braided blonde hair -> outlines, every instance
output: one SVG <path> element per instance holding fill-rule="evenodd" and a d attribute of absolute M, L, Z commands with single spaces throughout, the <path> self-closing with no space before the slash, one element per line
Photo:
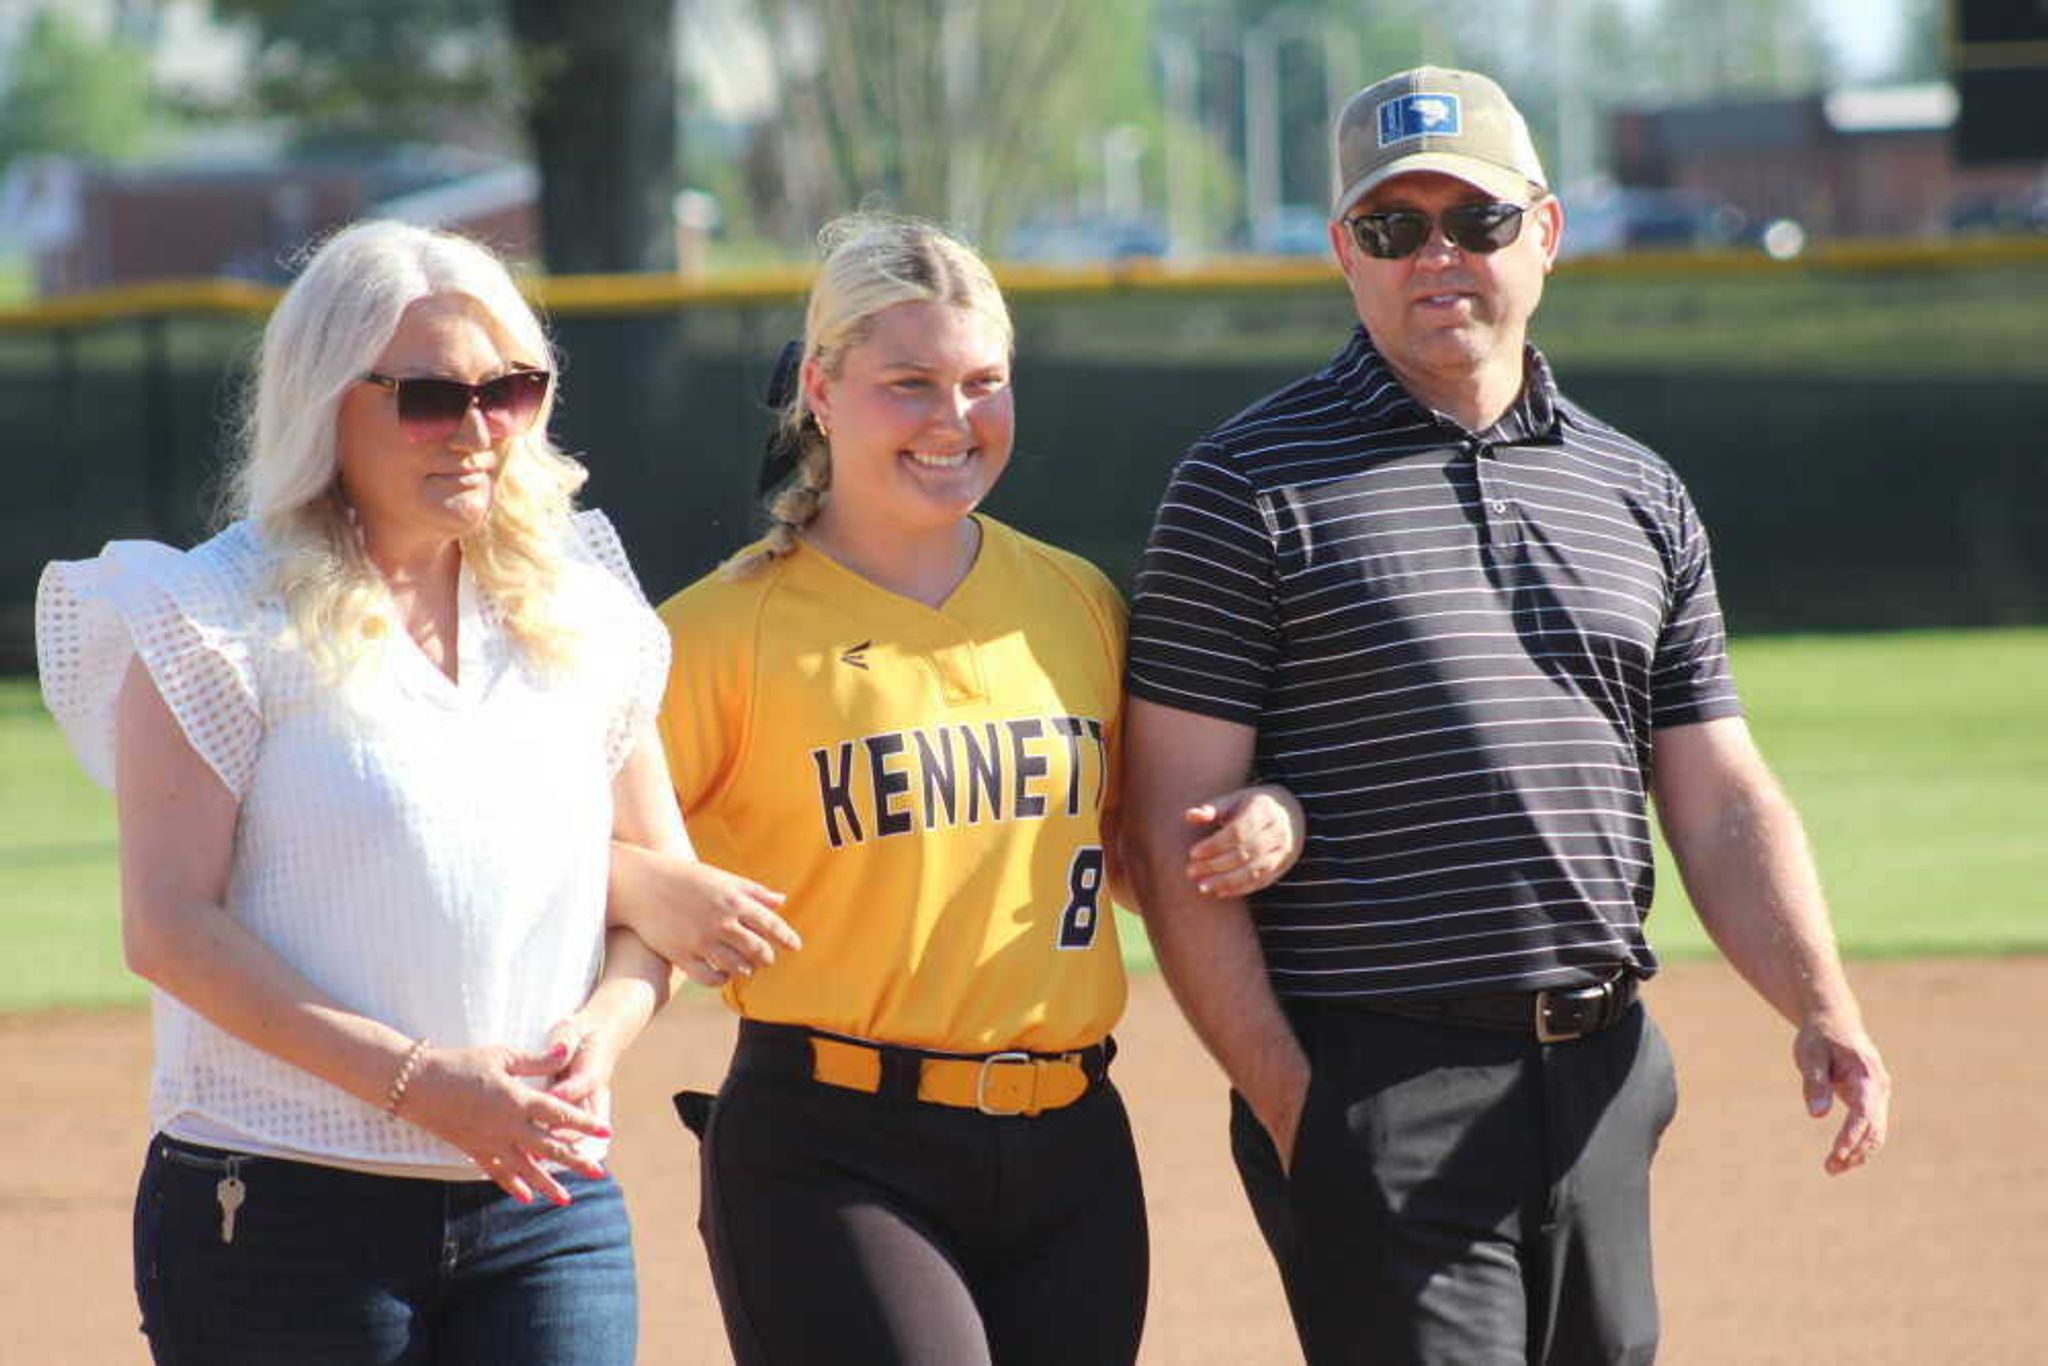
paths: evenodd
<path fill-rule="evenodd" d="M 906 302 L 935 302 L 980 313 L 998 325 L 1006 351 L 1015 344 L 1008 310 L 990 268 L 972 249 L 930 221 L 865 211 L 834 218 L 818 234 L 823 261 L 807 306 L 801 354 L 836 379 L 848 351 L 868 340 L 877 316 L 889 307 Z M 720 571 L 725 578 L 742 578 L 792 551 L 804 527 L 814 520 L 828 500 L 831 482 L 830 439 L 811 412 L 800 376 L 778 417 L 778 439 L 797 451 L 793 472 L 763 500 L 770 527 L 761 540 L 727 560 Z"/>

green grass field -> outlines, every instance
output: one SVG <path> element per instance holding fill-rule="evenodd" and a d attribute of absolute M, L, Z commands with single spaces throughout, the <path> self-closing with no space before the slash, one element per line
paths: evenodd
<path fill-rule="evenodd" d="M 0 965 L 0 1011 L 59 1005 L 85 1005 L 140 999 L 142 989 L 123 969 L 119 946 L 115 834 L 111 797 L 88 781 L 42 706 L 33 681 L 0 681 L 0 887 L 0 932 L 9 949 Z"/>
<path fill-rule="evenodd" d="M 2048 629 L 1869 636 L 1760 638 L 1736 643 L 1735 663 L 1760 740 L 1800 807 L 1821 856 L 1841 939 L 1858 956 L 2048 952 Z M 0 682 L 0 930 L 10 951 L 0 961 L 0 1011 L 140 1000 L 142 992 L 120 965 L 112 804 L 78 769 L 28 681 Z M 1679 958 L 1709 951 L 1668 860 L 1660 854 L 1660 897 L 1650 930 L 1661 953 Z M 1149 959 L 1135 921 L 1124 918 L 1134 963 Z"/>

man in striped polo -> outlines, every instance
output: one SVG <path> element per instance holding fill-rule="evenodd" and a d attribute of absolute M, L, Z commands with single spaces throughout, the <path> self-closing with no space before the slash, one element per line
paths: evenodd
<path fill-rule="evenodd" d="M 1648 1164 L 1676 1103 L 1671 1057 L 1635 992 L 1658 965 L 1642 930 L 1653 890 L 1649 796 L 1711 936 L 1762 997 L 1789 1019 L 1808 1111 L 1847 1113 L 1824 1159 L 1830 1173 L 1858 1167 L 1883 1143 L 1890 1084 L 1844 975 L 1800 822 L 1749 738 L 1729 671 L 1706 538 L 1683 484 L 1658 456 L 1564 398 L 1525 335 L 1565 226 L 1521 117 L 1493 81 L 1470 73 L 1422 67 L 1362 90 L 1337 118 L 1331 240 L 1362 324 L 1328 365 L 1230 419 L 1184 456 L 1162 501 L 1134 596 L 1128 664 L 1127 853 L 1162 967 L 1189 1019 L 1234 1083 L 1232 1145 L 1311 1362 L 1648 1362 L 1658 1338 L 1648 1230 Z M 1307 849 L 1286 877 L 1243 910 L 1185 892 L 1189 806 L 1253 773 L 1292 788 L 1308 813 Z"/>

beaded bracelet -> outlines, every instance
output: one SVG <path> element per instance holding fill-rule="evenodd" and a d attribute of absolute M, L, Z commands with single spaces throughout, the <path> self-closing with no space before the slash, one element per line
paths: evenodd
<path fill-rule="evenodd" d="M 387 1115 L 395 1118 L 404 1100 L 410 1084 L 417 1072 L 428 1043 L 426 1037 L 419 1037 L 412 1043 L 397 1071 L 390 1086 L 384 1108 Z"/>

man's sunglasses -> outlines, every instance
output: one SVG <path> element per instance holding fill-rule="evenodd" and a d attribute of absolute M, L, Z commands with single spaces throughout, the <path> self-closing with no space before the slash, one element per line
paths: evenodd
<path fill-rule="evenodd" d="M 1458 204 L 1436 217 L 1415 210 L 1395 210 L 1362 214 L 1343 220 L 1358 248 L 1367 255 L 1379 259 L 1402 259 L 1415 253 L 1430 239 L 1440 222 L 1444 235 L 1462 251 L 1486 255 L 1511 245 L 1519 237 L 1525 213 L 1524 206 L 1507 202 Z"/>
<path fill-rule="evenodd" d="M 531 427 L 548 395 L 553 376 L 547 370 L 521 368 L 476 385 L 446 378 L 396 378 L 373 372 L 362 375 L 362 380 L 391 390 L 395 396 L 400 429 L 409 440 L 420 443 L 434 443 L 446 440 L 462 426 L 472 405 L 480 412 L 490 439 L 495 442 L 520 435 Z"/>

